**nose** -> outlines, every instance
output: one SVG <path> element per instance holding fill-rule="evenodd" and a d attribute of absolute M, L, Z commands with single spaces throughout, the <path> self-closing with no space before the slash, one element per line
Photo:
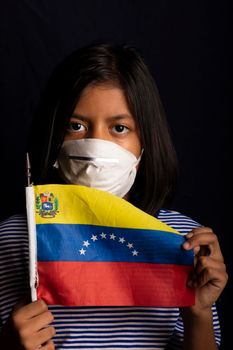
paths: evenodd
<path fill-rule="evenodd" d="M 103 127 L 104 126 L 98 125 L 96 125 L 92 127 L 91 130 L 88 131 L 88 137 L 91 138 L 106 140 L 108 140 L 110 139 L 108 131 L 108 129 Z"/>

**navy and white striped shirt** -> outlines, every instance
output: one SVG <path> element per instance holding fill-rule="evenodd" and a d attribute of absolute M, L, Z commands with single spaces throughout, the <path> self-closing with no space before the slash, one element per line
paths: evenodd
<path fill-rule="evenodd" d="M 53 324 L 56 329 L 56 334 L 54 338 L 55 346 L 57 350 L 66 349 L 66 350 L 77 349 L 86 350 L 90 349 L 95 350 L 103 349 L 107 350 L 120 349 L 144 349 L 148 350 L 169 349 L 182 349 L 183 331 L 183 324 L 179 314 L 179 308 L 125 307 L 72 307 L 50 306 L 49 308 L 54 316 L 54 320 Z M 0 224 L 0 329 L 6 321 L 13 307 L 19 299 L 29 292 L 28 263 L 28 237 L 26 216 L 20 215 L 15 215 Z M 159 210 L 158 219 L 172 227 L 183 234 L 187 234 L 191 229 L 200 225 L 191 219 L 177 212 L 165 210 Z M 213 322 L 217 344 L 220 344 L 220 329 L 218 317 L 215 306 L 213 306 Z"/>

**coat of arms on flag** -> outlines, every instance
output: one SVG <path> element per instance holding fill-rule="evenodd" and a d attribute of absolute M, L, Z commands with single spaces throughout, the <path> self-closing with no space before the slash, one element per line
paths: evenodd
<path fill-rule="evenodd" d="M 58 200 L 54 195 L 52 192 L 43 192 L 45 193 L 41 193 L 36 196 L 36 213 L 43 217 L 55 217 L 58 211 Z"/>
<path fill-rule="evenodd" d="M 40 185 L 27 187 L 27 210 L 29 234 L 30 266 L 30 281 L 33 299 L 42 298 L 48 304 L 76 306 L 143 306 L 172 307 L 188 306 L 194 304 L 195 295 L 193 289 L 186 288 L 187 275 L 192 271 L 194 258 L 193 251 L 186 251 L 181 248 L 185 238 L 172 228 L 153 217 L 145 213 L 124 200 L 106 192 L 82 186 L 72 185 Z"/>

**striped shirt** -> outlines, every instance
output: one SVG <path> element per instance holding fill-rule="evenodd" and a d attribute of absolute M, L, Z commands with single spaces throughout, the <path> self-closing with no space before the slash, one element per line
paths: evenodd
<path fill-rule="evenodd" d="M 77 349 L 86 350 L 90 349 L 95 350 L 103 349 L 107 350 L 120 349 L 145 349 L 149 350 L 174 349 L 182 349 L 183 333 L 183 325 L 178 308 L 130 307 L 76 307 L 50 306 L 49 308 L 54 316 L 54 320 L 53 324 L 56 329 L 56 334 L 54 338 L 54 342 L 57 350 L 66 349 L 66 350 Z M 0 329 L 8 318 L 11 311 L 16 302 L 29 291 L 28 264 L 28 237 L 26 216 L 21 215 L 16 215 L 0 223 Z M 200 226 L 197 222 L 177 212 L 165 210 L 159 210 L 158 219 L 180 232 L 182 234 L 187 234 L 192 228 Z M 215 332 L 216 341 L 219 346 L 220 342 L 220 327 L 217 312 L 214 304 L 213 309 L 213 324 Z"/>

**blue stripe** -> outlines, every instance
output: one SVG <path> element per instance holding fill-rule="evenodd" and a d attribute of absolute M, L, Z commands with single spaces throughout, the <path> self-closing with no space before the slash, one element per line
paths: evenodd
<path fill-rule="evenodd" d="M 183 236 L 169 232 L 162 231 L 135 229 L 126 229 L 111 227 L 105 227 L 90 225 L 64 224 L 37 224 L 37 231 L 38 261 L 68 261 L 91 262 L 139 262 L 150 263 L 171 264 L 192 265 L 193 261 L 193 252 L 183 250 L 182 245 L 185 240 Z M 127 245 L 133 243 L 133 247 Z M 95 242 L 93 237 L 97 238 Z"/>

